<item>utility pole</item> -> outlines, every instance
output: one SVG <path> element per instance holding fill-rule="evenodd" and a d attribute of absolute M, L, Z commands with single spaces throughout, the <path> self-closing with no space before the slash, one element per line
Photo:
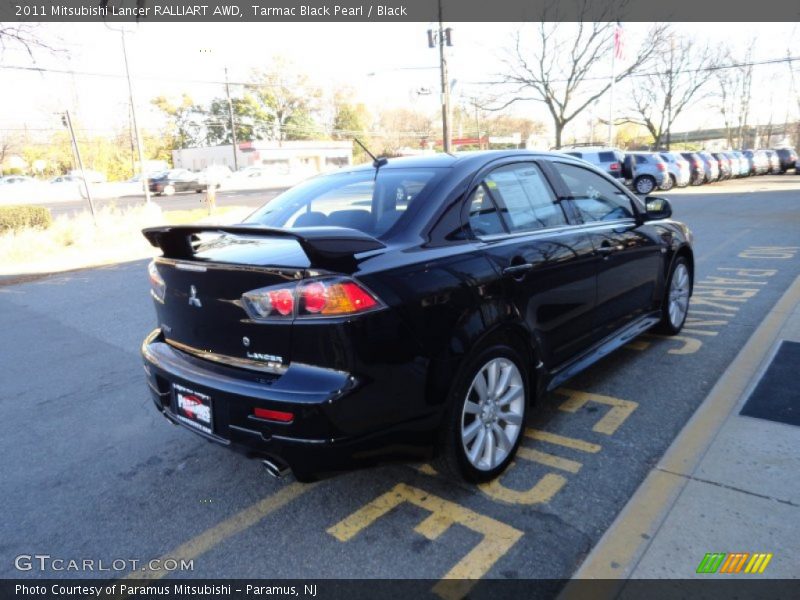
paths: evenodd
<path fill-rule="evenodd" d="M 151 201 L 149 186 L 144 159 L 144 155 L 142 145 L 141 133 L 139 129 L 136 116 L 134 96 L 128 60 L 125 37 L 125 28 L 120 29 L 122 42 L 124 62 L 129 93 L 129 98 L 131 109 L 132 120 L 137 142 L 137 148 L 140 167 L 140 174 L 146 202 L 149 205 Z"/>
<path fill-rule="evenodd" d="M 432 30 L 428 30 L 428 41 L 430 49 L 434 47 L 437 40 L 439 47 L 441 90 L 442 124 L 443 142 L 443 149 L 445 153 L 451 153 L 451 135 L 449 118 L 450 112 L 450 86 L 449 82 L 445 49 L 445 45 L 451 46 L 451 28 L 444 28 L 443 19 L 442 0 L 438 0 L 438 8 L 439 26 L 436 40 L 434 40 L 434 35 Z"/>
<path fill-rule="evenodd" d="M 76 137 L 74 131 L 69 111 L 67 109 L 64 114 L 63 121 L 69 131 L 78 168 L 79 168 L 90 210 L 93 220 L 96 224 L 95 211 L 88 182 L 86 178 L 85 170 Z"/>
<path fill-rule="evenodd" d="M 233 154 L 234 166 L 234 171 L 239 171 L 238 162 L 237 149 L 238 145 L 235 126 L 233 109 L 228 80 L 228 70 L 226 66 L 224 69 L 225 75 L 225 84 L 228 107 L 230 124 L 232 135 Z"/>

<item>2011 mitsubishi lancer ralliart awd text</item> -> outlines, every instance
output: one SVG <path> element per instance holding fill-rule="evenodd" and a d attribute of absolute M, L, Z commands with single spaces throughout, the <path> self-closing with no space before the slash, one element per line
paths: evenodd
<path fill-rule="evenodd" d="M 548 392 L 644 331 L 655 327 L 665 334 L 678 334 L 685 321 L 693 283 L 694 261 L 689 228 L 673 219 L 669 201 L 654 196 L 640 200 L 609 176 L 581 160 L 557 153 L 493 151 L 384 160 L 312 178 L 270 201 L 238 226 L 168 226 L 145 229 L 144 236 L 164 253 L 148 266 L 158 325 L 141 346 L 154 406 L 168 419 L 208 439 L 262 460 L 272 475 L 292 471 L 299 480 L 387 460 L 431 458 L 442 472 L 474 482 L 491 480 L 507 467 L 519 446 L 526 419 Z"/>

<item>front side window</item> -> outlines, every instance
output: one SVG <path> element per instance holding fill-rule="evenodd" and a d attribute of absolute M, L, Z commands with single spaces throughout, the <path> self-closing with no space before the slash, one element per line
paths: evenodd
<path fill-rule="evenodd" d="M 517 163 L 498 168 L 490 173 L 485 180 L 485 184 L 499 208 L 509 231 L 518 232 L 557 227 L 568 223 L 562 208 L 557 202 L 553 193 L 539 168 L 534 163 Z"/>
<path fill-rule="evenodd" d="M 356 229 L 373 236 L 379 236 L 387 232 L 413 203 L 422 199 L 441 177 L 444 170 L 432 168 L 385 168 L 377 171 L 370 169 L 325 175 L 313 178 L 281 194 L 249 217 L 247 221 L 272 227 L 287 228 L 336 226 Z"/>
<path fill-rule="evenodd" d="M 471 229 L 476 236 L 483 236 L 504 233 L 505 231 L 498 211 L 485 185 L 481 184 L 470 196 L 469 205 L 469 221 Z"/>
<path fill-rule="evenodd" d="M 570 192 L 573 202 L 585 222 L 611 221 L 635 217 L 633 206 L 625 192 L 601 176 L 587 169 L 576 166 L 558 162 L 552 162 L 553 166 L 561 176 Z"/>

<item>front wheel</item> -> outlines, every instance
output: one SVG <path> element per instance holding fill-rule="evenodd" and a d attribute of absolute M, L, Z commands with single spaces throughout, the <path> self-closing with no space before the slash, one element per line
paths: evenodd
<path fill-rule="evenodd" d="M 661 320 L 658 325 L 658 330 L 668 335 L 677 335 L 683 328 L 688 312 L 691 288 L 691 273 L 688 260 L 682 256 L 676 259 L 667 282 L 667 287 L 662 307 Z"/>
<path fill-rule="evenodd" d="M 652 192 L 656 185 L 655 179 L 650 176 L 641 176 L 635 181 L 634 186 L 636 192 L 642 195 L 646 195 Z"/>
<path fill-rule="evenodd" d="M 165 186 L 163 192 L 163 194 L 167 196 L 171 196 L 175 194 L 176 190 L 175 186 L 174 185 L 168 184 L 170 185 Z"/>
<path fill-rule="evenodd" d="M 489 348 L 477 355 L 457 377 L 451 392 L 451 406 L 445 419 L 441 446 L 436 463 L 440 470 L 449 475 L 472 482 L 485 482 L 495 478 L 506 469 L 513 458 L 521 441 L 526 415 L 529 385 L 524 362 L 518 353 L 511 347 L 501 345 Z"/>

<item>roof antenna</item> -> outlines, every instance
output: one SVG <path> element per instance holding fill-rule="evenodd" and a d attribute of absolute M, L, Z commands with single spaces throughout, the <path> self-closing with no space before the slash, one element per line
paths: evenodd
<path fill-rule="evenodd" d="M 385 157 L 377 158 L 371 153 L 361 141 L 354 137 L 353 139 L 365 152 L 369 157 L 373 159 L 373 167 L 375 167 L 376 171 L 382 166 L 388 163 L 388 161 Z"/>

